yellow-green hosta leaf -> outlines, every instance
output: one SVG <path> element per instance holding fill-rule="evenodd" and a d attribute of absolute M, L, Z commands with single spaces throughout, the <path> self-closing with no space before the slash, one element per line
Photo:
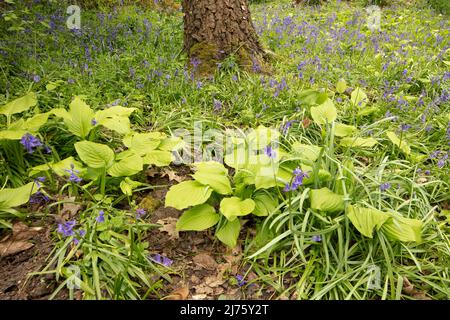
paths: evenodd
<path fill-rule="evenodd" d="M 205 230 L 217 224 L 220 218 L 219 214 L 216 213 L 214 208 L 210 205 L 206 204 L 201 204 L 190 209 L 184 212 L 177 222 L 176 227 L 176 231 L 200 231 Z"/>
<path fill-rule="evenodd" d="M 23 112 L 27 110 L 31 107 L 36 105 L 37 101 L 37 97 L 35 93 L 34 92 L 30 92 L 24 96 L 21 97 L 9 102 L 2 106 L 0 106 L 0 114 L 3 114 L 7 116 L 14 114 Z"/>
<path fill-rule="evenodd" d="M 402 140 L 400 140 L 398 136 L 393 132 L 391 131 L 387 131 L 386 134 L 390 141 L 402 150 L 402 152 L 408 155 L 411 153 L 411 150 L 408 144 L 404 139 Z"/>
<path fill-rule="evenodd" d="M 143 162 L 142 158 L 138 155 L 132 155 L 123 159 L 118 162 L 116 162 L 108 169 L 107 173 L 113 177 L 130 176 L 138 173 L 143 170 Z"/>
<path fill-rule="evenodd" d="M 245 167 L 248 162 L 248 150 L 243 146 L 238 146 L 232 150 L 225 153 L 224 160 L 225 164 L 232 168 L 237 169 Z"/>
<path fill-rule="evenodd" d="M 328 97 L 327 100 L 323 103 L 322 104 L 315 107 L 311 107 L 311 111 L 310 109 L 312 119 L 318 124 L 322 124 L 323 125 L 327 123 L 330 123 L 336 120 L 337 116 L 337 110 L 333 102 Z"/>
<path fill-rule="evenodd" d="M 83 176 L 85 169 L 81 163 L 72 157 L 69 157 L 65 159 L 55 163 L 50 161 L 48 164 L 43 164 L 32 168 L 29 173 L 29 176 L 32 176 L 42 172 L 50 170 L 50 168 L 59 176 L 67 176 L 71 174 L 65 170 L 71 170 L 71 165 L 73 165 L 75 171 L 79 171 L 79 175 Z"/>
<path fill-rule="evenodd" d="M 344 210 L 344 203 L 343 196 L 335 193 L 325 187 L 320 189 L 311 189 L 309 195 L 312 209 L 317 210 L 324 212 L 340 212 Z"/>
<path fill-rule="evenodd" d="M 370 148 L 374 146 L 378 143 L 375 139 L 371 137 L 367 138 L 355 137 L 346 137 L 341 139 L 340 144 L 341 146 L 348 147 Z"/>
<path fill-rule="evenodd" d="M 152 150 L 145 154 L 143 158 L 143 160 L 144 164 L 157 165 L 155 166 L 161 167 L 168 166 L 173 160 L 173 156 L 171 152 L 169 151 L 156 150 Z"/>
<path fill-rule="evenodd" d="M 75 143 L 75 148 L 81 160 L 85 163 L 90 167 L 95 168 L 109 168 L 114 162 L 114 153 L 112 149 L 105 145 L 88 141 L 83 141 Z"/>
<path fill-rule="evenodd" d="M 256 129 L 252 130 L 246 137 L 247 142 L 250 150 L 259 150 L 263 149 L 269 145 L 273 142 L 278 141 L 280 135 L 279 131 L 274 129 L 265 127 L 261 125 Z"/>
<path fill-rule="evenodd" d="M 375 209 L 369 208 L 365 208 L 355 205 L 348 205 L 346 211 L 347 216 L 352 223 L 359 232 L 365 236 L 371 238 L 373 237 L 373 232 L 374 228 L 380 229 L 386 221 L 390 219 L 389 215 L 381 211 Z"/>
<path fill-rule="evenodd" d="M 302 102 L 300 103 L 310 106 L 323 103 L 328 97 L 326 93 L 311 89 L 308 89 L 303 91 L 298 95 L 298 99 Z"/>
<path fill-rule="evenodd" d="M 336 91 L 339 93 L 344 93 L 347 88 L 347 85 L 345 79 L 341 79 L 343 78 L 339 79 L 339 80 L 336 85 Z"/>
<path fill-rule="evenodd" d="M 303 185 L 308 185 L 314 183 L 315 179 L 313 168 L 313 167 L 303 164 L 300 165 L 302 171 L 307 173 L 309 177 L 305 177 L 303 181 Z M 328 181 L 332 179 L 331 173 L 327 170 L 323 169 L 319 169 L 318 174 L 318 179 L 320 182 L 324 182 Z"/>
<path fill-rule="evenodd" d="M 150 132 L 146 133 L 132 133 L 124 137 L 122 141 L 123 141 L 124 145 L 134 152 L 135 154 L 144 155 L 151 151 L 155 150 L 160 145 L 162 140 L 165 139 L 165 134 L 158 132 Z"/>
<path fill-rule="evenodd" d="M 405 218 L 397 214 L 392 214 L 391 216 L 392 218 L 382 225 L 382 230 L 390 239 L 406 242 L 410 241 L 420 243 L 422 242 L 422 235 L 421 237 L 422 229 L 422 221 L 415 219 Z"/>
<path fill-rule="evenodd" d="M 366 93 L 360 88 L 358 87 L 354 89 L 351 94 L 351 99 L 350 99 L 353 105 L 359 108 L 364 108 L 366 105 L 368 101 L 368 99 Z"/>
<path fill-rule="evenodd" d="M 135 108 L 128 108 L 120 106 L 115 106 L 95 112 L 95 119 L 99 125 L 102 125 L 109 129 L 117 132 L 120 134 L 126 134 L 131 131 L 130 124 L 129 115 L 137 109 Z"/>
<path fill-rule="evenodd" d="M 22 138 L 22 136 L 26 134 L 28 132 L 25 130 L 3 130 L 5 131 L 0 131 L 0 141 L 1 139 L 10 140 L 18 140 Z"/>
<path fill-rule="evenodd" d="M 46 112 L 48 113 L 44 113 L 38 114 L 26 120 L 24 124 L 23 125 L 23 129 L 24 129 L 32 133 L 37 132 L 40 128 L 42 126 L 46 123 L 51 112 Z"/>
<path fill-rule="evenodd" d="M 248 199 L 242 200 L 237 197 L 230 197 L 228 198 L 223 198 L 220 204 L 220 212 L 230 221 L 235 220 L 238 216 L 242 216 L 250 214 L 255 208 L 255 203 L 252 199 Z"/>
<path fill-rule="evenodd" d="M 19 206 L 28 202 L 31 195 L 37 192 L 38 188 L 34 182 L 31 182 L 27 184 L 18 188 L 7 188 L 0 190 L 0 209 L 7 209 Z"/>
<path fill-rule="evenodd" d="M 181 138 L 177 137 L 171 137 L 163 139 L 158 147 L 159 150 L 169 151 L 173 151 L 182 149 L 185 145 L 185 143 Z"/>
<path fill-rule="evenodd" d="M 185 208 L 205 203 L 209 198 L 212 192 L 212 188 L 204 185 L 194 180 L 184 181 L 178 184 L 171 187 L 167 193 L 165 201 L 165 207 L 173 207 L 179 210 L 185 209 Z"/>
<path fill-rule="evenodd" d="M 79 137 L 84 139 L 88 134 L 92 128 L 92 121 L 94 117 L 94 113 L 92 109 L 78 96 L 76 96 L 69 106 L 69 112 L 61 108 L 57 108 L 49 111 L 58 117 L 62 117 L 70 132 Z"/>
<path fill-rule="evenodd" d="M 202 184 L 211 186 L 212 189 L 218 193 L 223 195 L 230 194 L 232 191 L 230 182 L 228 178 L 228 171 L 221 163 L 213 161 L 206 162 L 193 163 L 197 170 L 193 175 L 194 179 Z"/>
<path fill-rule="evenodd" d="M 128 196 L 132 196 L 133 190 L 145 184 L 142 183 L 137 181 L 136 181 L 129 179 L 131 178 L 126 177 L 125 179 L 120 182 L 120 188 L 123 193 Z"/>
<path fill-rule="evenodd" d="M 253 212 L 256 216 L 267 216 L 270 214 L 274 213 L 276 209 L 278 206 L 278 198 L 273 196 L 272 194 L 264 192 L 258 192 L 253 198 L 253 199 L 255 203 L 255 208 Z"/>
<path fill-rule="evenodd" d="M 220 241 L 226 245 L 231 248 L 233 248 L 236 246 L 241 227 L 239 219 L 236 219 L 232 221 L 226 220 L 225 224 L 217 231 L 215 235 Z"/>
<path fill-rule="evenodd" d="M 296 155 L 302 159 L 313 162 L 317 160 L 319 158 L 322 148 L 314 145 L 303 144 L 297 141 L 293 143 L 292 148 L 295 154 Z"/>
<path fill-rule="evenodd" d="M 335 136 L 340 137 L 344 137 L 353 135 L 354 133 L 358 131 L 356 127 L 353 126 L 340 123 L 336 123 L 335 126 Z"/>

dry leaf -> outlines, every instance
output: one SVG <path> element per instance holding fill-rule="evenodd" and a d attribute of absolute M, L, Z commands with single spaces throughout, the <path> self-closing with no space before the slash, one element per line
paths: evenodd
<path fill-rule="evenodd" d="M 74 217 L 75 217 L 79 210 L 83 207 L 79 204 L 73 202 L 75 202 L 75 197 L 66 197 L 65 196 L 64 201 L 68 201 L 63 203 L 63 206 L 60 213 L 61 217 L 66 221 L 70 220 Z"/>
<path fill-rule="evenodd" d="M 193 295 L 192 298 L 194 300 L 204 300 L 208 297 L 207 296 L 206 294 L 195 294 L 197 295 Z"/>
<path fill-rule="evenodd" d="M 168 233 L 170 238 L 174 240 L 179 238 L 179 234 L 176 228 L 177 219 L 175 218 L 169 217 L 167 218 L 161 219 L 157 221 L 157 224 L 161 224 L 162 225 L 159 229 L 160 231 Z"/>
<path fill-rule="evenodd" d="M 186 300 L 189 294 L 189 289 L 186 285 L 185 287 L 181 287 L 173 291 L 167 296 L 166 295 L 166 300 Z"/>
<path fill-rule="evenodd" d="M 177 175 L 176 172 L 167 168 L 164 168 L 161 174 L 161 177 L 163 177 L 167 176 L 170 181 L 172 181 L 181 182 L 185 180 L 185 178 Z"/>
<path fill-rule="evenodd" d="M 9 240 L 11 241 L 7 241 L 0 243 L 0 257 L 4 257 L 18 253 L 26 250 L 29 249 L 35 245 L 26 241 L 18 240 L 20 241 Z"/>
<path fill-rule="evenodd" d="M 159 175 L 159 170 L 154 167 L 149 168 L 147 171 L 145 171 L 146 176 L 154 178 L 152 177 L 155 177 L 158 173 Z"/>
<path fill-rule="evenodd" d="M 193 257 L 193 261 L 195 264 L 200 266 L 206 269 L 213 270 L 217 268 L 217 263 L 214 259 L 214 258 L 209 255 L 205 253 L 200 253 Z"/>

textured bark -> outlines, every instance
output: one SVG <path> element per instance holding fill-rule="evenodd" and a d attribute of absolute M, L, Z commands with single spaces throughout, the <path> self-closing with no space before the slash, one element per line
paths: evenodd
<path fill-rule="evenodd" d="M 184 15 L 184 48 L 190 58 L 197 58 L 200 62 L 201 73 L 211 73 L 211 67 L 233 52 L 238 55 L 240 65 L 247 66 L 261 60 L 264 55 L 264 51 L 260 43 L 252 22 L 247 0 L 183 0 L 182 4 Z"/>

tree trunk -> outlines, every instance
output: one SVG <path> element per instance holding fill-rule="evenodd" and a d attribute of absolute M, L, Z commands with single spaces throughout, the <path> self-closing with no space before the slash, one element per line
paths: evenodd
<path fill-rule="evenodd" d="M 260 71 L 263 63 L 264 51 L 260 43 L 252 22 L 247 0 L 183 0 L 182 4 L 184 15 L 184 48 L 190 59 L 190 63 L 198 74 L 204 76 L 213 74 L 217 67 L 217 64 L 230 54 L 234 53 L 240 66 L 255 71 Z"/>

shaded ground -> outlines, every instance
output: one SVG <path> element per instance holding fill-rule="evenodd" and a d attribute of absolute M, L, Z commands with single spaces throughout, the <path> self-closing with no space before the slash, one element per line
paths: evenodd
<path fill-rule="evenodd" d="M 50 230 L 42 227 L 39 231 L 34 233 L 32 239 L 26 240 L 30 243 L 34 245 L 30 248 L 25 250 L 5 257 L 0 257 L 0 300 L 18 299 L 22 300 L 27 299 L 47 299 L 56 288 L 56 284 L 52 275 L 45 277 L 31 277 L 27 279 L 27 275 L 31 272 L 39 271 L 46 265 L 45 261 L 53 248 L 53 244 L 50 237 Z M 62 293 L 58 295 L 58 299 L 64 299 L 66 294 Z M 45 221 L 41 221 L 35 225 L 45 225 Z M 1 238 L 11 237 L 11 233 Z"/>

